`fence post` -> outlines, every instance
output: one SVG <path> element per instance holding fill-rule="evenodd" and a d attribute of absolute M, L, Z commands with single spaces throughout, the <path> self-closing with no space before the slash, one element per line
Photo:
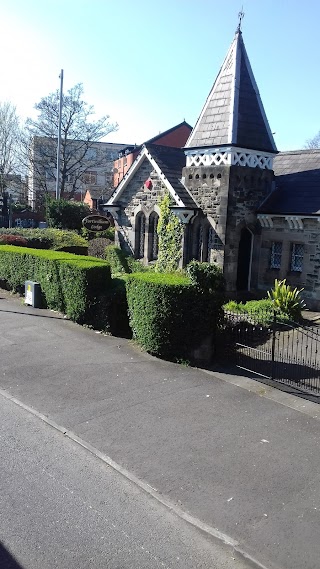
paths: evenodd
<path fill-rule="evenodd" d="M 276 330 L 276 322 L 277 324 L 276 310 L 274 310 L 273 313 L 272 333 L 272 339 L 271 358 L 271 379 L 274 379 L 274 375 L 275 375 L 274 371 L 275 363 L 275 350 Z"/>

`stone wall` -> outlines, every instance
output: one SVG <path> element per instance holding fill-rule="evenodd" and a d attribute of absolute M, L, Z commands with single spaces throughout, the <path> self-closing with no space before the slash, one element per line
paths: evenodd
<path fill-rule="evenodd" d="M 287 220 L 283 217 L 272 217 L 273 224 L 273 228 L 262 228 L 258 289 L 266 290 L 271 288 L 275 279 L 287 279 L 287 283 L 295 287 L 304 288 L 303 294 L 308 306 L 312 309 L 320 310 L 320 227 L 317 219 L 303 219 L 303 229 L 290 229 Z M 303 267 L 301 272 L 291 271 L 291 263 L 292 243 L 300 243 L 304 245 Z M 282 248 L 281 269 L 271 268 L 271 250 L 273 242 L 282 242 Z"/>
<path fill-rule="evenodd" d="M 251 275 L 251 284 L 253 288 L 258 282 L 259 253 L 261 228 L 256 218 L 256 210 L 271 192 L 274 178 L 274 171 L 255 168 L 223 165 L 225 166 L 213 166 L 187 167 L 183 169 L 184 181 L 195 200 L 212 225 L 223 245 L 224 251 L 222 255 L 220 250 L 212 250 L 211 259 L 216 261 L 223 268 L 228 291 L 234 291 L 236 287 L 238 260 L 238 252 L 241 229 L 247 226 L 254 237 L 253 243 Z M 196 228 L 196 221 L 193 222 Z"/>
<path fill-rule="evenodd" d="M 148 220 L 149 216 L 167 191 L 158 175 L 154 170 L 147 157 L 128 183 L 118 202 L 121 207 L 117 222 L 118 226 L 118 243 L 129 252 L 134 254 L 136 246 L 135 239 L 135 219 L 139 209 L 145 214 L 147 219 L 145 255 L 144 262 L 148 262 L 149 241 L 148 228 Z M 152 186 L 149 190 L 145 185 L 146 180 L 151 180 Z"/>

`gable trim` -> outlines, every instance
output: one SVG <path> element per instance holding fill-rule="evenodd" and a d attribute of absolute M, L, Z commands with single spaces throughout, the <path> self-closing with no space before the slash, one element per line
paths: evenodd
<path fill-rule="evenodd" d="M 130 181 L 138 170 L 140 166 L 146 158 L 150 163 L 159 176 L 161 180 L 164 184 L 172 197 L 178 206 L 184 207 L 184 203 L 175 191 L 148 150 L 144 145 L 142 150 L 130 168 L 109 200 L 105 205 L 112 205 L 116 203 L 119 199 Z"/>

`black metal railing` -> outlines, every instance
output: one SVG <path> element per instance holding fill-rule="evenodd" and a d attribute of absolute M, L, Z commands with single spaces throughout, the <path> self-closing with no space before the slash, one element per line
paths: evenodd
<path fill-rule="evenodd" d="M 316 326 L 308 326 L 290 321 L 276 312 L 270 313 L 261 312 L 248 314 L 231 312 L 225 312 L 223 322 L 219 331 L 218 352 L 223 354 L 224 360 L 231 361 L 239 367 L 259 375 L 294 387 L 299 390 L 316 395 L 320 395 L 320 329 Z"/>

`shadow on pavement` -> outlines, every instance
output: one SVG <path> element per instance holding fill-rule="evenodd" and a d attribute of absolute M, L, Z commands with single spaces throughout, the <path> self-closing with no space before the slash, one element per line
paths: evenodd
<path fill-rule="evenodd" d="M 22 565 L 19 564 L 3 545 L 0 541 L 0 565 L 1 569 L 24 569 Z"/>
<path fill-rule="evenodd" d="M 297 397 L 319 404 L 320 402 L 320 394 L 314 394 L 310 391 L 299 390 L 299 381 L 295 381 L 291 378 L 291 382 L 286 383 L 279 380 L 274 380 L 264 377 L 258 372 L 250 371 L 250 369 L 242 369 L 233 364 L 225 365 L 217 363 L 206 366 L 201 366 L 201 369 L 205 369 L 211 371 L 212 373 L 217 372 L 229 376 L 227 375 L 233 376 L 242 377 L 258 381 L 258 382 L 280 390 Z"/>
<path fill-rule="evenodd" d="M 8 310 L 4 310 L 0 308 L 0 312 L 6 313 L 11 314 L 9 313 L 16 314 L 29 316 L 43 318 L 65 320 L 69 318 L 65 318 L 64 315 L 55 315 L 39 314 L 35 314 L 28 312 L 20 311 Z"/>

